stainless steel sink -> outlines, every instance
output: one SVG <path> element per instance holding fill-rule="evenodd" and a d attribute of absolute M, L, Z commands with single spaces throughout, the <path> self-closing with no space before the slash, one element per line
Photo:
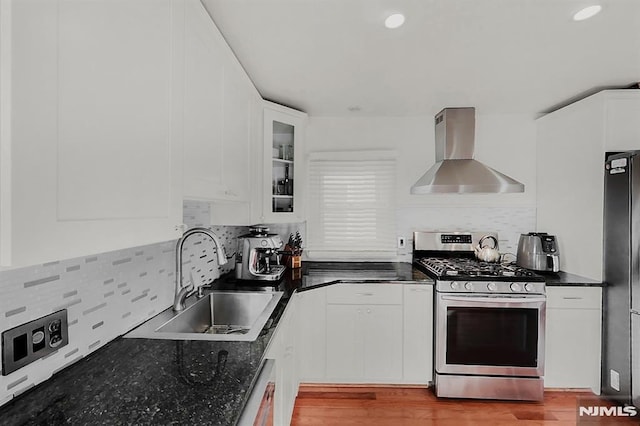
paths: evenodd
<path fill-rule="evenodd" d="M 251 292 L 229 291 L 214 291 L 205 294 L 203 298 L 197 299 L 193 295 L 185 301 L 186 309 L 178 313 L 169 308 L 144 323 L 123 337 L 127 338 L 142 338 L 180 340 L 243 341 L 252 341 L 256 339 L 274 310 L 284 292 Z"/>

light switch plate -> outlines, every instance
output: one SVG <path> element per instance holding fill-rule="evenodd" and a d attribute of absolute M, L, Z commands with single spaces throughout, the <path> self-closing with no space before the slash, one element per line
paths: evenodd
<path fill-rule="evenodd" d="M 397 248 L 402 249 L 404 249 L 406 246 L 406 238 L 403 236 L 399 236 L 397 239 Z"/>
<path fill-rule="evenodd" d="M 2 348 L 2 375 L 5 376 L 51 353 L 68 344 L 68 327 L 67 310 L 64 309 L 2 332 L 1 336 Z"/>
<path fill-rule="evenodd" d="M 615 390 L 619 392 L 620 390 L 620 377 L 618 372 L 612 369 L 610 371 L 610 386 Z"/>

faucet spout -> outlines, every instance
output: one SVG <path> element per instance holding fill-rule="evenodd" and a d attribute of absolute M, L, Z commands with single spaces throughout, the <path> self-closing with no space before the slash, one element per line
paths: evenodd
<path fill-rule="evenodd" d="M 173 306 L 173 310 L 177 312 L 184 310 L 185 307 L 184 302 L 186 298 L 194 289 L 195 283 L 188 284 L 183 286 L 182 282 L 183 278 L 182 261 L 182 254 L 184 243 L 191 235 L 198 234 L 203 234 L 211 238 L 216 248 L 218 265 L 223 265 L 227 263 L 227 257 L 223 246 L 216 235 L 209 229 L 200 227 L 196 227 L 188 230 L 184 233 L 182 237 L 178 240 L 176 248 L 176 281 L 174 302 Z"/>

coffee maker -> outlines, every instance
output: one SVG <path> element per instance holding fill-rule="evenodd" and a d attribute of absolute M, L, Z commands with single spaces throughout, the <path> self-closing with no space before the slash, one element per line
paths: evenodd
<path fill-rule="evenodd" d="M 244 280 L 252 280 L 275 281 L 279 280 L 285 272 L 285 266 L 280 264 L 280 257 L 279 250 L 283 247 L 283 242 L 279 235 L 268 233 L 269 229 L 261 226 L 250 227 L 250 233 L 239 237 L 239 242 L 238 253 L 239 259 L 236 259 L 235 275 L 237 279 Z"/>

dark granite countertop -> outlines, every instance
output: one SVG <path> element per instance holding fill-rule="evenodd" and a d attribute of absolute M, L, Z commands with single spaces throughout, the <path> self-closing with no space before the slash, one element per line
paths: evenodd
<path fill-rule="evenodd" d="M 196 424 L 233 425 L 241 412 L 271 335 L 267 333 L 253 342 L 227 342 L 181 341 L 118 338 L 102 348 L 2 407 L 0 411 L 2 425 L 43 425 L 134 424 L 139 425 Z"/>
<path fill-rule="evenodd" d="M 411 282 L 433 284 L 433 280 L 425 274 L 408 263 L 396 262 L 307 262 L 302 263 L 302 268 L 286 271 L 282 281 L 273 283 L 261 282 L 261 285 L 272 285 L 274 288 L 289 292 L 296 291 L 304 291 L 341 282 L 382 282 L 396 283 Z M 220 289 L 251 289 L 255 287 L 255 282 L 237 280 L 230 274 L 217 282 L 215 288 Z"/>
<path fill-rule="evenodd" d="M 566 272 L 561 271 L 557 273 L 545 273 L 540 275 L 545 277 L 547 287 L 548 286 L 589 286 L 602 287 L 606 285 L 603 282 L 584 277 Z"/>
<path fill-rule="evenodd" d="M 21 395 L 0 408 L 0 421 L 1 425 L 124 424 L 147 425 L 188 424 L 233 425 L 239 417 L 262 364 L 264 353 L 291 294 L 296 290 L 304 290 L 341 281 L 387 280 L 393 282 L 416 282 L 432 283 L 431 279 L 407 263 L 361 263 L 305 262 L 303 269 L 289 270 L 283 279 L 276 283 L 260 283 L 286 292 L 258 339 L 253 342 L 228 342 L 182 341 L 118 338 L 76 363 L 56 374 L 52 378 Z M 237 282 L 230 273 L 214 283 L 213 289 L 248 290 L 256 288 L 255 283 Z"/>
<path fill-rule="evenodd" d="M 302 274 L 302 282 L 298 290 L 302 291 L 337 282 L 351 282 L 355 281 L 359 282 L 386 281 L 394 283 L 411 282 L 416 282 L 432 284 L 433 280 L 421 271 L 413 267 L 410 263 L 358 262 L 305 262 Z"/>

